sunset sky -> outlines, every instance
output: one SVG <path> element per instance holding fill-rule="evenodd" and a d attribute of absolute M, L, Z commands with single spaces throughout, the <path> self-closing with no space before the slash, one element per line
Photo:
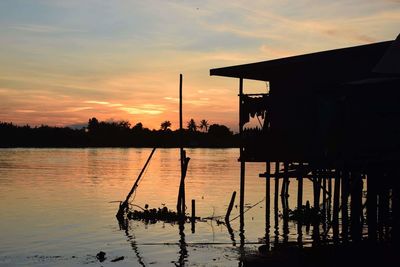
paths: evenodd
<path fill-rule="evenodd" d="M 237 79 L 209 76 L 209 69 L 213 68 L 272 59 L 286 56 L 395 39 L 400 32 L 400 0 L 321 0 L 317 1 L 307 0 L 263 0 L 245 1 L 223 0 L 216 1 L 162 0 L 135 1 L 127 0 L 0 0 L 0 120 L 20 124 L 63 126 L 87 123 L 89 117 L 96 117 L 100 120 L 129 120 L 133 125 L 141 121 L 145 127 L 158 128 L 163 120 L 171 120 L 173 129 L 178 126 L 178 85 L 180 72 L 184 75 L 184 121 L 193 118 L 198 121 L 205 118 L 211 123 L 225 124 L 237 130 Z M 265 84 L 256 84 L 260 92 L 266 89 Z"/>

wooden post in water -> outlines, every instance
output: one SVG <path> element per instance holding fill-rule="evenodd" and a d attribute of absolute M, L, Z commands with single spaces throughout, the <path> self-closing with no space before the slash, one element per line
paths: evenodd
<path fill-rule="evenodd" d="M 117 213 L 116 216 L 119 221 L 123 220 L 124 218 L 125 213 L 128 211 L 129 207 L 129 200 L 131 196 L 139 185 L 139 182 L 143 174 L 151 159 L 153 155 L 156 150 L 156 148 L 153 148 L 144 166 L 138 176 L 135 182 L 130 191 L 123 202 L 121 202 Z"/>
<path fill-rule="evenodd" d="M 340 184 L 340 172 L 337 168 L 336 170 L 334 180 L 334 188 L 333 207 L 333 215 L 332 222 L 333 234 L 333 238 L 335 242 L 338 242 L 339 238 L 339 207 L 340 189 L 341 191 Z"/>
<path fill-rule="evenodd" d="M 297 208 L 300 210 L 302 208 L 303 188 L 303 178 L 302 174 L 303 170 L 303 163 L 299 163 L 299 175 L 297 179 L 298 181 L 298 193 L 297 204 Z"/>
<path fill-rule="evenodd" d="M 196 212 L 195 203 L 195 199 L 192 199 L 191 204 L 192 204 L 192 208 L 191 219 L 193 223 L 196 219 L 196 214 L 195 216 Z"/>
<path fill-rule="evenodd" d="M 269 249 L 270 237 L 270 184 L 271 166 L 271 162 L 269 161 L 267 162 L 266 163 L 266 178 L 265 176 L 266 182 L 266 188 L 265 186 L 266 194 L 265 192 L 266 196 L 265 219 L 265 225 L 266 223 L 265 230 L 265 240 L 266 244 L 268 247 Z"/>
<path fill-rule="evenodd" d="M 303 191 L 303 175 L 302 177 L 303 169 L 303 162 L 299 163 L 299 174 L 297 178 L 298 182 L 298 188 L 297 205 L 297 211 L 303 213 L 302 205 Z M 297 223 L 297 227 L 298 241 L 299 247 L 302 247 L 302 225 L 303 223 L 302 218 L 300 219 L 299 219 Z M 302 216 L 303 217 L 304 219 L 304 216 Z"/>
<path fill-rule="evenodd" d="M 196 199 L 192 199 L 191 203 L 192 205 L 191 221 L 191 232 L 194 233 L 195 233 L 195 229 L 196 215 L 195 200 Z"/>
<path fill-rule="evenodd" d="M 243 98 L 243 78 L 240 78 L 239 81 L 239 124 L 240 146 L 240 199 L 240 247 L 243 248 L 244 246 L 245 241 L 244 234 L 244 203 L 245 183 L 245 167 L 244 150 L 243 129 L 244 123 L 241 116 L 242 112 Z"/>
<path fill-rule="evenodd" d="M 319 243 L 319 237 L 320 239 L 319 232 L 319 226 L 320 222 L 319 217 L 319 207 L 320 199 L 321 183 L 321 179 L 319 169 L 313 171 L 313 182 L 314 202 L 313 223 L 313 242 L 315 243 Z"/>
<path fill-rule="evenodd" d="M 282 199 L 283 219 L 283 241 L 286 242 L 288 241 L 289 228 L 288 226 L 289 214 L 288 199 L 289 193 L 288 195 L 289 177 L 288 170 L 289 168 L 289 164 L 286 160 L 284 163 L 284 171 L 282 187 L 281 199 Z"/>
<path fill-rule="evenodd" d="M 274 198 L 274 224 L 275 232 L 274 230 L 275 238 L 275 242 L 276 244 L 279 240 L 279 231 L 278 204 L 279 186 L 279 161 L 277 161 L 275 165 L 275 180 L 274 178 L 275 183 Z"/>
<path fill-rule="evenodd" d="M 186 204 L 185 201 L 185 179 L 189 161 L 191 159 L 188 157 L 186 157 L 186 153 L 184 149 L 183 148 L 183 116 L 182 104 L 183 100 L 182 94 L 183 84 L 183 77 L 181 73 L 180 75 L 179 94 L 179 120 L 180 142 L 180 158 L 181 172 L 181 176 L 178 196 L 177 205 L 177 211 L 178 215 L 183 216 L 185 215 Z"/>
<path fill-rule="evenodd" d="M 388 230 L 387 229 L 387 222 L 389 215 L 389 198 L 388 196 L 389 192 L 388 187 L 385 183 L 380 183 L 379 186 L 380 189 L 379 192 L 378 219 L 379 239 L 382 241 L 386 239 Z M 386 178 L 381 180 L 387 181 L 389 177 L 384 177 Z"/>
<path fill-rule="evenodd" d="M 230 214 L 232 210 L 234 203 L 236 195 L 236 191 L 235 190 L 232 194 L 230 202 L 225 216 L 225 222 L 228 223 L 229 223 L 229 220 Z"/>
<path fill-rule="evenodd" d="M 351 180 L 352 184 L 351 189 L 351 233 L 352 241 L 355 242 L 361 241 L 361 214 L 362 202 L 361 204 L 362 198 L 361 200 L 362 194 L 362 185 L 361 174 L 358 172 L 353 172 L 351 176 Z"/>
<path fill-rule="evenodd" d="M 400 246 L 398 243 L 398 240 L 400 240 L 400 186 L 397 180 L 399 178 L 398 175 L 398 171 L 392 173 L 392 195 L 392 213 L 393 223 L 392 234 L 391 238 L 394 242 L 398 249 Z"/>
<path fill-rule="evenodd" d="M 328 222 L 332 222 L 332 212 L 331 214 L 332 208 L 332 177 L 329 177 L 328 180 L 328 197 L 327 218 Z"/>
<path fill-rule="evenodd" d="M 349 177 L 349 172 L 345 167 L 342 174 L 342 193 L 341 197 L 342 209 L 342 237 L 344 242 L 348 242 L 348 197 L 349 183 L 350 175 Z"/>
<path fill-rule="evenodd" d="M 327 215 L 326 217 L 327 211 L 327 194 L 326 177 L 327 179 L 326 174 L 328 170 L 327 169 L 322 172 L 324 173 L 321 178 L 322 180 L 322 213 L 321 211 L 322 217 L 322 223 L 323 231 L 324 235 L 323 238 L 326 239 L 327 221 Z"/>

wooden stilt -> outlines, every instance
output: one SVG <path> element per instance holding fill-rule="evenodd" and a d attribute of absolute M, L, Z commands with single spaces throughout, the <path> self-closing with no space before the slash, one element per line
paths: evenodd
<path fill-rule="evenodd" d="M 275 180 L 274 203 L 274 218 L 275 226 L 274 224 L 275 232 L 274 230 L 275 238 L 275 242 L 277 243 L 279 240 L 279 220 L 278 215 L 279 217 L 278 210 L 278 203 L 279 185 L 279 162 L 276 162 L 275 169 L 275 177 L 274 182 Z"/>
<path fill-rule="evenodd" d="M 288 162 L 284 162 L 284 171 L 282 187 L 282 192 L 281 197 L 282 201 L 283 217 L 283 241 L 286 242 L 288 241 L 289 228 L 288 225 L 289 216 L 288 197 L 288 189 L 289 179 L 288 170 L 289 166 Z"/>
<path fill-rule="evenodd" d="M 327 192 L 326 187 L 327 189 L 326 183 L 326 179 L 325 174 L 322 178 L 321 176 L 322 182 L 322 189 L 323 187 L 322 194 L 322 210 L 321 212 L 322 226 L 324 234 L 323 238 L 325 239 L 326 237 L 327 224 L 326 223 L 327 203 Z"/>
<path fill-rule="evenodd" d="M 379 204 L 378 208 L 379 212 L 378 215 L 380 239 L 382 241 L 386 239 L 388 230 L 387 223 L 389 215 L 389 196 L 388 198 L 389 191 L 387 185 L 381 183 L 379 186 L 380 187 L 379 194 Z"/>
<path fill-rule="evenodd" d="M 351 231 L 351 235 L 353 242 L 357 242 L 361 240 L 361 225 L 360 221 L 362 204 L 361 202 L 362 192 L 362 182 L 360 173 L 356 172 L 353 172 L 351 176 L 351 228 L 350 226 Z"/>
<path fill-rule="evenodd" d="M 400 186 L 398 180 L 397 181 L 399 173 L 393 173 L 392 176 L 393 181 L 392 182 L 392 212 L 393 224 L 391 240 L 395 241 L 391 243 L 394 243 L 397 247 L 398 250 L 400 246 L 398 240 L 400 240 Z"/>
<path fill-rule="evenodd" d="M 266 178 L 265 176 L 266 182 L 266 189 L 265 187 L 266 192 L 266 196 L 265 219 L 265 225 L 266 223 L 265 230 L 265 240 L 266 244 L 268 247 L 269 249 L 270 239 L 270 180 L 271 168 L 271 164 L 268 160 L 268 162 L 266 162 Z"/>
<path fill-rule="evenodd" d="M 303 179 L 302 175 L 303 169 L 303 163 L 299 163 L 299 172 L 300 174 L 297 179 L 298 183 L 298 190 L 297 203 L 297 207 L 298 211 L 303 211 L 302 205 L 303 197 Z M 301 219 L 299 221 L 298 219 L 297 225 L 298 243 L 299 247 L 302 247 L 302 227 L 303 223 Z"/>
<path fill-rule="evenodd" d="M 321 179 L 319 175 L 319 170 L 315 170 L 314 172 L 313 170 L 313 182 L 314 202 L 313 223 L 313 242 L 315 243 L 319 243 L 320 234 L 319 233 L 319 223 L 320 225 L 319 214 L 320 193 L 321 185 Z"/>
<path fill-rule="evenodd" d="M 328 181 L 328 193 L 327 210 L 327 218 L 328 222 L 332 222 L 332 213 L 331 215 L 332 207 L 332 177 L 329 177 L 327 183 Z"/>
<path fill-rule="evenodd" d="M 240 247 L 243 248 L 245 243 L 244 230 L 244 207 L 245 179 L 245 161 L 244 157 L 243 130 L 244 123 L 242 120 L 242 116 L 239 116 L 239 134 L 241 139 L 240 140 L 240 204 L 239 202 L 240 210 L 240 243 Z M 242 111 L 243 87 L 243 78 L 239 78 L 239 114 L 242 114 L 241 109 Z"/>
<path fill-rule="evenodd" d="M 342 193 L 341 197 L 342 209 L 342 237 L 344 242 L 348 242 L 348 200 L 349 180 L 350 178 L 348 169 L 344 169 L 342 176 Z"/>
<path fill-rule="evenodd" d="M 339 236 L 339 208 L 340 188 L 340 171 L 336 169 L 336 174 L 334 178 L 334 189 L 333 208 L 333 215 L 332 222 L 333 234 L 333 238 L 335 242 L 338 242 Z"/>
<path fill-rule="evenodd" d="M 377 242 L 377 197 L 376 184 L 375 186 L 376 181 L 375 180 L 377 175 L 373 172 L 369 172 L 367 178 L 367 191 L 368 189 L 367 198 L 367 210 L 368 232 L 368 239 L 373 242 Z"/>

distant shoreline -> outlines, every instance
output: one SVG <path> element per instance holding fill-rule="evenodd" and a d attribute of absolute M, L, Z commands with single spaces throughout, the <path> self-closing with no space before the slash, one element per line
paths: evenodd
<path fill-rule="evenodd" d="M 239 135 L 232 132 L 227 126 L 216 124 L 209 125 L 204 129 L 198 130 L 199 127 L 195 124 L 187 129 L 177 130 L 169 130 L 170 124 L 157 130 L 145 128 L 141 123 L 131 126 L 129 122 L 124 121 L 116 122 L 100 122 L 93 118 L 89 120 L 88 126 L 80 129 L 74 129 L 67 127 L 53 127 L 44 125 L 39 127 L 23 126 L 17 126 L 12 123 L 0 122 L 0 148 L 99 148 L 103 147 L 136 148 L 153 148 L 151 147 L 176 148 L 183 146 L 189 148 L 232 148 L 239 147 Z"/>
<path fill-rule="evenodd" d="M 87 149 L 93 148 L 97 149 L 122 148 L 120 149 L 141 148 L 154 148 L 154 147 L 162 149 L 177 149 L 181 147 L 177 146 L 168 146 L 170 147 L 164 146 L 68 146 L 70 147 L 62 146 L 10 146 L 4 147 L 6 146 L 0 146 L 0 149 L 20 149 L 18 148 L 25 149 Z M 184 146 L 184 148 L 193 149 L 227 149 L 240 148 L 237 146 L 211 146 Z"/>

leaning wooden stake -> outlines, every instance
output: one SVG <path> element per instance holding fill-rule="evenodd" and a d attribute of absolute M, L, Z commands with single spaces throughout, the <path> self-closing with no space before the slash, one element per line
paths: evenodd
<path fill-rule="evenodd" d="M 229 222 L 230 213 L 231 213 L 234 203 L 236 195 L 236 191 L 235 190 L 232 194 L 232 196 L 227 210 L 225 218 L 225 222 Z"/>
<path fill-rule="evenodd" d="M 121 202 L 117 213 L 116 216 L 118 219 L 122 219 L 124 218 L 124 214 L 128 211 L 129 206 L 128 205 L 129 200 L 131 196 L 134 192 L 138 186 L 140 180 L 153 155 L 156 149 L 157 148 L 153 148 L 145 164 L 135 182 L 133 186 L 127 196 L 125 200 L 126 201 Z"/>

